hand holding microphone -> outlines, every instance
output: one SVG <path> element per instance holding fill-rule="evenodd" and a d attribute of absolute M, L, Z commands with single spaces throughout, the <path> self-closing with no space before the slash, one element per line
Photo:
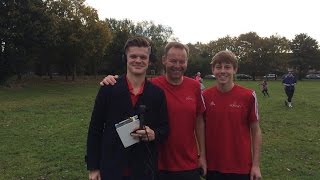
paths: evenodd
<path fill-rule="evenodd" d="M 146 106 L 144 105 L 140 105 L 139 107 L 139 111 L 140 127 L 130 134 L 132 135 L 132 136 L 140 138 L 143 141 L 153 141 L 155 138 L 155 134 L 153 130 L 149 127 L 144 125 L 145 124 L 144 115 L 146 111 Z"/>
<path fill-rule="evenodd" d="M 153 130 L 149 127 L 148 126 L 144 126 L 144 129 L 140 129 L 140 128 L 131 133 L 132 136 L 134 137 L 141 138 L 142 141 L 153 141 L 155 138 L 155 134 Z"/>

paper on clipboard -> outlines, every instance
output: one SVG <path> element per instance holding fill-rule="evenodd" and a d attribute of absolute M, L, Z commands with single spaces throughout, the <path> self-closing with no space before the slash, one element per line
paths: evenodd
<path fill-rule="evenodd" d="M 129 134 L 132 132 L 140 126 L 140 121 L 138 118 L 138 116 L 134 116 L 120 122 L 117 124 L 115 124 L 116 130 L 125 148 L 130 146 L 140 141 L 138 138 L 135 138 Z"/>

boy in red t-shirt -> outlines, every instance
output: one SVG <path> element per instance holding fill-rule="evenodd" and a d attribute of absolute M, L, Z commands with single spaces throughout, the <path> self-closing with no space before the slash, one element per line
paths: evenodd
<path fill-rule="evenodd" d="M 236 57 L 231 51 L 222 51 L 213 56 L 211 63 L 212 71 L 216 78 L 217 85 L 207 89 L 203 92 L 206 108 L 205 116 L 206 124 L 206 152 L 208 172 L 206 180 L 222 180 L 226 179 L 231 180 L 250 180 L 254 180 L 261 179 L 261 174 L 259 164 L 260 160 L 261 136 L 261 131 L 259 125 L 258 107 L 256 95 L 254 91 L 235 84 L 233 80 L 238 68 Z"/>

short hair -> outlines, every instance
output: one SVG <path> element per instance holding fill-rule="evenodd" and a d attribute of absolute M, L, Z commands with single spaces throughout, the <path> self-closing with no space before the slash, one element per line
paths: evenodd
<path fill-rule="evenodd" d="M 214 65 L 224 63 L 228 63 L 232 64 L 235 69 L 239 68 L 238 67 L 238 64 L 237 59 L 234 53 L 230 51 L 226 50 L 225 51 L 221 51 L 216 54 L 215 55 L 212 59 L 210 64 L 213 66 L 216 66 Z"/>
<path fill-rule="evenodd" d="M 189 53 L 189 49 L 188 46 L 179 42 L 170 42 L 165 46 L 164 53 L 166 57 L 168 53 L 171 48 L 177 48 L 186 50 L 187 54 L 188 57 Z"/>
<path fill-rule="evenodd" d="M 129 38 L 126 42 L 124 46 L 124 54 L 126 54 L 128 49 L 130 48 L 128 47 L 144 47 L 148 48 L 149 54 L 151 54 L 151 42 L 148 38 L 141 36 L 136 36 Z"/>

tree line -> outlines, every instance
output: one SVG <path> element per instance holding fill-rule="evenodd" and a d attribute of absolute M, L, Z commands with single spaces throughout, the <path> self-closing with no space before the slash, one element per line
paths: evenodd
<path fill-rule="evenodd" d="M 53 78 L 55 74 L 64 75 L 66 79 L 74 79 L 79 75 L 118 74 L 125 72 L 125 68 L 121 58 L 125 41 L 131 36 L 138 35 L 149 37 L 152 41 L 153 58 L 158 59 L 157 63 L 150 65 L 149 74 L 160 74 L 162 71 L 161 58 L 165 44 L 169 41 L 180 40 L 173 36 L 173 28 L 164 25 L 155 24 L 151 21 L 134 22 L 128 19 L 120 20 L 109 18 L 101 21 L 95 9 L 85 4 L 85 0 L 1 0 L 0 7 L 0 40 L 1 44 L 0 59 L 0 83 L 4 83 L 9 78 L 16 75 L 19 80 L 27 73 L 33 73 L 39 76 L 46 76 Z M 238 56 L 241 73 L 249 74 L 255 77 L 271 72 L 286 72 L 288 67 L 295 69 L 301 78 L 310 69 L 320 69 L 319 46 L 316 40 L 304 33 L 297 34 L 292 41 L 275 34 L 270 37 L 260 37 L 254 32 L 249 32 L 235 37 L 226 36 L 217 40 L 213 40 L 208 43 L 189 43 L 190 52 L 187 76 L 199 71 L 205 74 L 211 74 L 209 63 L 212 57 L 221 50 L 227 49 L 232 51 Z"/>

